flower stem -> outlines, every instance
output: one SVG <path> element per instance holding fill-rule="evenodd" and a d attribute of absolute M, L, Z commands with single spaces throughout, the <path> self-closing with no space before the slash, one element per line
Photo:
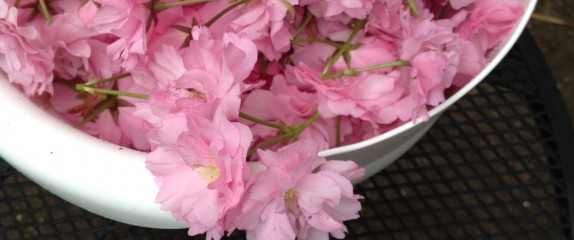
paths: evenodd
<path fill-rule="evenodd" d="M 267 148 L 287 139 L 296 140 L 300 134 L 301 133 L 313 123 L 320 118 L 320 116 L 319 112 L 316 112 L 313 116 L 300 125 L 292 127 L 289 127 L 290 131 L 285 131 L 284 129 L 284 133 L 280 136 L 267 141 L 250 149 L 247 153 L 247 157 L 253 154 L 258 150 L 256 149 L 262 149 Z"/>
<path fill-rule="evenodd" d="M 183 1 L 173 2 L 160 3 L 154 4 L 154 6 L 153 7 L 156 12 L 158 12 L 172 8 L 177 7 L 196 4 L 201 3 L 210 2 L 214 0 L 181 0 Z"/>
<path fill-rule="evenodd" d="M 308 42 L 316 42 L 326 44 L 332 46 L 336 48 L 340 48 L 344 45 L 343 44 L 331 41 L 325 39 L 313 38 L 301 38 L 297 39 L 293 39 L 292 42 L 294 44 L 298 44 Z"/>
<path fill-rule="evenodd" d="M 213 17 L 207 22 L 205 24 L 206 27 L 209 27 L 219 19 L 232 10 L 241 5 L 249 2 L 249 0 L 240 0 L 226 8 Z"/>
<path fill-rule="evenodd" d="M 381 64 L 366 67 L 362 68 L 353 68 L 323 76 L 323 80 L 326 80 L 343 76 L 348 75 L 356 75 L 362 72 L 375 70 L 385 68 L 392 67 L 405 66 L 409 66 L 411 65 L 409 61 L 404 60 L 400 60 L 398 61 L 397 61 Z"/>
<path fill-rule="evenodd" d="M 328 60 L 325 68 L 323 71 L 323 76 L 327 75 L 333 66 L 336 62 L 345 52 L 349 50 L 352 45 L 352 42 L 357 35 L 366 23 L 366 19 L 357 19 L 355 22 L 354 30 L 353 31 L 347 40 L 339 50 Z"/>
<path fill-rule="evenodd" d="M 263 120 L 257 118 L 249 115 L 245 113 L 241 112 L 239 114 L 240 117 L 255 123 L 270 127 L 272 128 L 281 129 L 281 128 L 279 125 Z"/>
<path fill-rule="evenodd" d="M 121 91 L 108 89 L 95 88 L 85 84 L 80 84 L 76 85 L 76 90 L 85 92 L 93 94 L 95 93 L 99 93 L 108 95 L 123 96 L 141 99 L 148 100 L 149 96 L 148 95 L 135 93 Z"/>
<path fill-rule="evenodd" d="M 265 142 L 259 145 L 252 148 L 247 152 L 247 156 L 249 156 L 255 153 L 258 149 L 262 149 L 267 148 L 276 144 L 284 140 L 286 140 L 292 137 L 291 134 L 284 134 L 280 136 Z"/>
<path fill-rule="evenodd" d="M 260 77 L 264 78 L 265 77 L 267 76 L 267 71 L 269 64 L 269 60 L 265 57 L 263 55 L 262 65 L 260 69 Z"/>
<path fill-rule="evenodd" d="M 303 29 L 311 22 L 312 18 L 312 14 L 311 14 L 306 10 L 305 9 L 304 18 L 301 23 L 297 28 L 292 34 L 293 38 L 294 37 L 298 36 Z"/>
<path fill-rule="evenodd" d="M 408 5 L 412 13 L 415 17 L 418 17 L 419 15 L 419 13 L 414 2 L 414 0 L 407 0 Z"/>
<path fill-rule="evenodd" d="M 294 6 L 286 0 L 280 0 L 281 3 L 286 7 L 288 11 L 291 15 L 292 18 L 291 23 L 294 21 L 295 21 L 295 16 L 296 14 Z"/>
<path fill-rule="evenodd" d="M 293 131 L 294 138 L 297 138 L 300 133 L 302 132 L 313 123 L 320 118 L 320 113 L 318 112 L 316 112 L 313 116 L 302 124 L 294 128 Z"/>
<path fill-rule="evenodd" d="M 48 23 L 49 24 L 53 23 L 52 22 L 51 15 L 47 6 L 45 0 L 38 0 L 39 4 L 40 10 L 42 14 Z"/>
<path fill-rule="evenodd" d="M 74 123 L 74 126 L 81 126 L 95 119 L 101 113 L 107 109 L 109 109 L 115 106 L 117 102 L 117 98 L 113 97 L 111 97 L 99 103 L 96 107 L 93 112 L 92 112 L 81 120 L 81 121 Z"/>

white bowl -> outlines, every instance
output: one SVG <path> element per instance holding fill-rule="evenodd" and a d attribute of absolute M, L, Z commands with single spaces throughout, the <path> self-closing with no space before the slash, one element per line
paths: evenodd
<path fill-rule="evenodd" d="M 169 212 L 162 211 L 154 200 L 158 189 L 152 175 L 145 167 L 145 153 L 120 147 L 90 136 L 62 122 L 47 111 L 43 110 L 27 98 L 0 75 L 0 155 L 20 172 L 49 191 L 62 198 L 93 213 L 118 221 L 139 226 L 157 228 L 187 228 L 186 223 L 175 220 Z M 537 0 L 526 0 L 525 14 L 516 26 L 514 32 L 501 47 L 497 49 L 498 53 L 492 58 L 484 70 L 463 88 L 440 105 L 430 111 L 430 119 L 425 122 L 410 122 L 377 137 L 354 144 L 322 151 L 320 155 L 335 159 L 354 159 L 367 170 L 365 179 L 378 172 L 391 163 L 404 153 L 426 133 L 443 111 L 475 87 L 502 59 L 518 39 L 534 9 Z"/>

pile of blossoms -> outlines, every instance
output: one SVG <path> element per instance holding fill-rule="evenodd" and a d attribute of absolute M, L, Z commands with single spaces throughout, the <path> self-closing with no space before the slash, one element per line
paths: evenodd
<path fill-rule="evenodd" d="M 156 201 L 178 219 L 189 223 L 189 235 L 206 234 L 206 239 L 218 239 L 236 230 L 245 230 L 249 239 L 313 239 L 344 238 L 346 231 L 343 221 L 358 218 L 361 197 L 353 193 L 352 180 L 361 178 L 365 171 L 351 160 L 326 160 L 317 154 L 323 150 L 376 136 L 404 122 L 427 118 L 428 110 L 444 101 L 448 95 L 465 84 L 485 66 L 489 52 L 505 38 L 523 12 L 521 0 L 109 0 L 0 0 L 0 69 L 10 82 L 19 85 L 25 94 L 45 102 L 72 124 L 88 133 L 110 142 L 148 152 L 146 166 L 155 177 L 159 189 Z"/>

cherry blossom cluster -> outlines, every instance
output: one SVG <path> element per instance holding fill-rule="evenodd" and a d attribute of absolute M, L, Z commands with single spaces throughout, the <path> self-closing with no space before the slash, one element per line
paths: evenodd
<path fill-rule="evenodd" d="M 358 218 L 361 197 L 353 193 L 352 181 L 360 178 L 365 171 L 350 160 L 327 160 L 317 155 L 320 151 L 370 138 L 408 121 L 427 118 L 429 109 L 438 105 L 482 70 L 491 51 L 508 35 L 523 12 L 523 0 L 120 0 L 1 0 L 0 5 L 0 70 L 10 82 L 18 84 L 26 95 L 42 100 L 72 124 L 88 133 L 110 142 L 148 152 L 146 166 L 155 177 L 159 190 L 156 200 L 163 209 L 189 224 L 189 235 L 206 234 L 206 239 L 218 239 L 236 230 L 245 230 L 249 239 L 313 239 L 344 238 L 346 231 L 344 221 Z"/>

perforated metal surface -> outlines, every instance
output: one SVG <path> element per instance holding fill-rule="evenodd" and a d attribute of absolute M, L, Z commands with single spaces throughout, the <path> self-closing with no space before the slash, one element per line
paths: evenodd
<path fill-rule="evenodd" d="M 572 177 L 574 156 L 572 146 L 574 136 L 553 81 L 532 39 L 526 33 L 511 53 L 487 80 L 444 114 L 426 136 L 406 154 L 382 172 L 359 185 L 356 192 L 365 196 L 361 218 L 348 223 L 350 239 L 570 239 L 572 231 Z M 67 203 L 49 193 L 0 162 L 0 239 L 179 239 L 186 238 L 186 230 L 162 230 L 133 227 L 99 217 Z M 237 232 L 231 239 L 242 239 Z"/>

